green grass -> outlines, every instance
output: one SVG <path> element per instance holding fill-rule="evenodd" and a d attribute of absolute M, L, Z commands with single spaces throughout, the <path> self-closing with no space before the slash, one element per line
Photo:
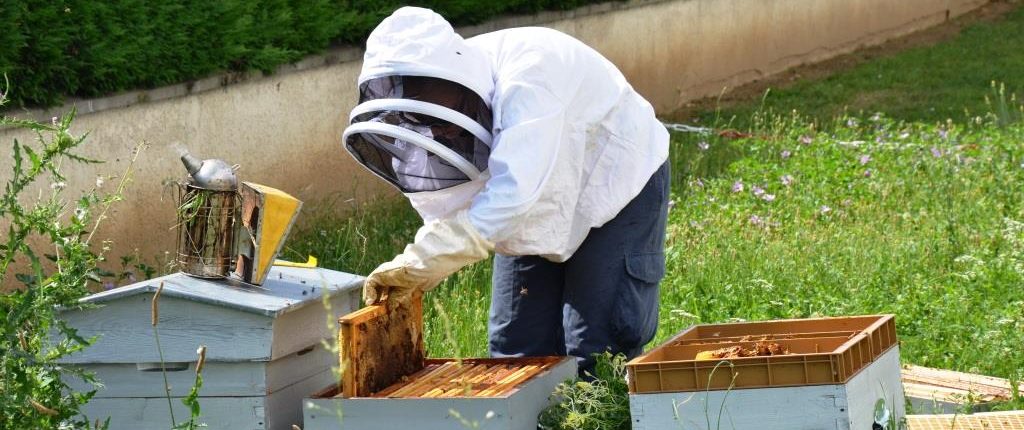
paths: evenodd
<path fill-rule="evenodd" d="M 896 313 L 903 362 L 1018 379 L 1024 376 L 1024 119 L 1019 102 L 991 87 L 992 80 L 1006 81 L 1008 89 L 1022 89 L 1024 64 L 1024 13 L 1020 9 L 1003 22 L 972 27 L 959 39 L 935 47 L 912 50 L 817 82 L 803 82 L 769 97 L 763 111 L 758 101 L 726 111 L 754 133 L 752 138 L 737 140 L 693 134 L 672 135 L 673 186 L 667 248 L 668 272 L 662 283 L 660 327 L 652 346 L 694 323 L 885 313 Z M 421 221 L 402 199 L 350 207 L 325 207 L 289 241 L 288 257 L 317 255 L 326 267 L 364 274 L 402 250 Z M 464 269 L 427 295 L 427 345 L 432 356 L 485 356 L 490 282 L 489 261 Z M 850 101 L 868 94 L 902 94 L 863 105 L 863 114 L 838 115 Z M 773 115 L 795 109 L 810 115 Z M 1020 400 L 1008 407 L 1024 408 Z M 744 191 L 732 191 L 741 182 Z"/>
<path fill-rule="evenodd" d="M 678 187 L 669 223 L 668 276 L 662 285 L 660 340 L 694 323 L 877 313 L 896 313 L 904 362 L 1019 378 L 1024 360 L 1024 250 L 1024 203 L 1021 190 L 1024 185 L 1024 129 L 1019 124 L 1003 130 L 990 124 L 941 127 L 902 123 L 881 118 L 823 133 L 803 126 L 803 119 L 774 122 L 763 138 L 734 142 L 714 141 L 706 153 L 692 153 L 679 163 L 701 164 L 719 146 L 741 146 L 747 155 L 712 178 L 687 178 L 689 187 Z M 700 137 L 690 136 L 673 141 L 677 148 L 695 146 Z"/>
<path fill-rule="evenodd" d="M 971 116 L 988 111 L 983 97 L 993 81 L 1006 83 L 1009 93 L 1024 94 L 1024 8 L 1019 8 L 997 22 L 975 24 L 967 28 L 954 40 L 933 46 L 916 48 L 870 62 L 816 81 L 804 80 L 782 89 L 772 89 L 765 99 L 763 109 L 786 114 L 795 110 L 820 121 L 827 121 L 846 112 L 870 114 L 884 112 L 891 117 L 904 120 L 934 122 L 948 119 L 963 120 L 967 111 Z M 754 113 L 762 110 L 761 104 L 755 102 L 726 107 L 720 113 L 722 119 L 735 118 L 738 125 L 745 126 Z M 696 115 L 703 123 L 715 122 L 716 112 L 710 111 Z"/>

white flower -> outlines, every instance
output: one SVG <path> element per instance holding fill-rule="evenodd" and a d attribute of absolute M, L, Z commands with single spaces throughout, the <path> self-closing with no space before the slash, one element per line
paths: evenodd
<path fill-rule="evenodd" d="M 673 315 L 678 317 L 685 318 L 698 319 L 698 316 L 681 309 L 673 309 L 669 311 Z"/>
<path fill-rule="evenodd" d="M 103 177 L 101 176 L 97 176 L 95 183 L 96 184 L 96 188 L 101 188 L 103 185 L 105 181 Z"/>
<path fill-rule="evenodd" d="M 66 187 L 66 183 L 62 181 L 60 182 L 52 183 L 50 186 L 51 189 L 58 190 L 63 189 Z"/>

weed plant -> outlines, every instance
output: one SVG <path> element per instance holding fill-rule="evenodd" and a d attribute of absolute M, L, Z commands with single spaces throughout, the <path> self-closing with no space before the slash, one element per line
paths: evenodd
<path fill-rule="evenodd" d="M 132 167 L 121 176 L 118 187 L 108 195 L 95 188 L 73 199 L 67 197 L 67 184 L 61 170 L 70 163 L 97 163 L 75 153 L 85 142 L 86 136 L 75 136 L 69 131 L 75 114 L 73 110 L 48 124 L 0 116 L 0 127 L 12 127 L 32 131 L 35 135 L 33 142 L 23 143 L 16 140 L 10 145 L 13 169 L 0 198 L 0 217 L 7 234 L 0 246 L 0 285 L 12 276 L 22 284 L 20 288 L 0 294 L 0 429 L 101 428 L 106 426 L 102 420 L 90 421 L 79 413 L 79 408 L 93 396 L 94 392 L 71 392 L 65 382 L 68 377 L 82 378 L 88 383 L 97 383 L 91 375 L 58 365 L 59 359 L 89 346 L 93 341 L 79 336 L 75 329 L 56 318 L 58 309 L 81 309 L 79 298 L 87 294 L 90 282 L 100 283 L 103 272 L 96 266 L 103 261 L 107 245 L 94 242 L 93 232 L 104 219 L 110 206 L 120 200 Z M 14 267 L 28 267 L 29 273 L 12 273 Z M 136 148 L 133 162 L 140 148 Z"/>
<path fill-rule="evenodd" d="M 630 430 L 630 420 L 628 390 L 625 378 L 625 366 L 626 360 L 624 356 L 605 353 L 597 356 L 593 374 L 588 374 L 586 378 L 580 378 L 558 385 L 555 394 L 561 401 L 547 409 L 540 415 L 539 428 L 549 430 Z"/>

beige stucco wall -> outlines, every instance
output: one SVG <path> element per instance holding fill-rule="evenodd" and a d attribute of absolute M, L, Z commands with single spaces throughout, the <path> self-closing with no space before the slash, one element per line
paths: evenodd
<path fill-rule="evenodd" d="M 348 47 L 289 66 L 272 76 L 216 77 L 194 83 L 76 103 L 85 113 L 78 117 L 74 130 L 91 133 L 85 155 L 110 161 L 100 166 L 75 166 L 67 171 L 70 186 L 92 187 L 97 176 L 119 174 L 137 142 L 149 144 L 136 166 L 134 182 L 99 235 L 113 239 L 112 256 L 122 255 L 136 249 L 148 260 L 173 247 L 173 196 L 164 185 L 182 176 L 184 171 L 171 148 L 174 143 L 183 144 L 202 157 L 219 157 L 241 165 L 241 179 L 278 187 L 313 205 L 326 199 L 342 202 L 389 190 L 351 161 L 337 142 L 356 99 L 355 85 L 361 52 Z M 988 2 L 982 0 L 636 0 L 630 2 L 601 4 L 566 12 L 547 12 L 532 16 L 504 18 L 460 31 L 468 35 L 510 26 L 541 25 L 565 31 L 585 41 L 617 64 L 634 85 L 661 112 L 668 112 L 690 99 L 716 94 L 724 88 L 764 77 L 802 63 L 818 61 L 935 24 Z M 30 135 L 0 129 L 0 143 Z M 14 112 L 15 115 L 49 118 L 54 112 Z M 9 160 L 0 161 L 0 179 L 7 179 Z"/>

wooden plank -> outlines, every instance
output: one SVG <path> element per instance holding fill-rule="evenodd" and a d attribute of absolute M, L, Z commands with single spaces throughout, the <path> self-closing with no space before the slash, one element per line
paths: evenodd
<path fill-rule="evenodd" d="M 423 341 L 423 320 L 422 295 L 416 294 L 407 303 L 369 306 L 339 318 L 340 353 L 342 397 L 365 397 L 382 390 L 406 377 L 419 371 L 425 367 L 425 351 Z"/>
<path fill-rule="evenodd" d="M 110 418 L 110 430 L 166 430 L 172 427 L 167 399 L 163 397 L 151 397 L 149 398 L 117 398 L 93 399 L 83 407 L 83 413 L 91 418 L 104 420 Z M 209 429 L 232 429 L 259 430 L 268 429 L 265 416 L 267 397 L 208 397 L 201 400 L 202 409 L 199 422 L 207 425 Z M 189 411 L 179 397 L 173 397 L 171 401 L 175 418 L 179 423 L 189 417 Z M 296 401 L 296 407 L 301 402 Z"/>
<path fill-rule="evenodd" d="M 1011 399 L 1011 390 L 1009 381 L 1005 379 L 981 375 L 910 365 L 905 365 L 901 373 L 903 383 L 908 389 L 908 394 L 912 392 L 915 394 L 926 393 L 930 395 L 929 400 L 952 401 L 958 403 L 970 396 L 983 402 L 1004 401 Z"/>
<path fill-rule="evenodd" d="M 907 415 L 907 430 L 1017 430 L 1024 429 L 1024 411 L 1009 411 L 1007 412 L 981 413 L 970 415 L 949 414 L 945 415 Z"/>
<path fill-rule="evenodd" d="M 166 290 L 159 297 L 159 334 L 165 362 L 190 362 L 196 360 L 196 349 L 200 344 L 207 345 L 207 361 L 269 361 L 271 357 L 273 334 L 273 318 L 225 307 L 168 296 Z M 90 347 L 61 359 L 62 363 L 149 363 L 161 361 L 151 322 L 151 300 L 154 293 L 144 293 L 105 303 L 99 308 L 63 312 L 62 318 L 85 338 L 97 336 L 97 342 Z"/>
<path fill-rule="evenodd" d="M 312 344 L 320 344 L 323 340 L 335 338 L 337 328 L 334 323 L 341 316 L 357 310 L 361 305 L 361 289 L 355 288 L 336 293 L 330 297 L 326 307 L 322 305 L 323 298 L 316 299 L 314 306 L 305 306 L 285 314 L 274 320 L 273 325 L 273 341 L 271 349 L 271 359 L 275 360 L 306 349 Z M 312 294 L 322 290 L 322 286 L 316 285 L 301 284 L 292 287 L 298 287 L 310 290 Z M 332 362 L 337 365 L 337 358 L 332 354 Z"/>
<path fill-rule="evenodd" d="M 103 385 L 96 393 L 95 398 L 115 398 L 158 397 L 165 395 L 163 374 L 160 370 L 160 362 L 135 364 L 105 363 L 90 365 L 73 365 L 72 367 L 92 372 Z M 268 362 L 206 362 L 203 370 L 204 384 L 200 393 L 200 397 L 253 397 L 266 395 L 268 388 L 266 378 Z M 183 397 L 188 395 L 195 378 L 195 361 L 191 362 L 166 362 L 168 384 L 171 388 L 171 395 L 175 397 Z M 86 384 L 76 377 L 66 377 L 68 384 L 76 392 L 87 392 L 92 390 L 91 386 Z"/>

